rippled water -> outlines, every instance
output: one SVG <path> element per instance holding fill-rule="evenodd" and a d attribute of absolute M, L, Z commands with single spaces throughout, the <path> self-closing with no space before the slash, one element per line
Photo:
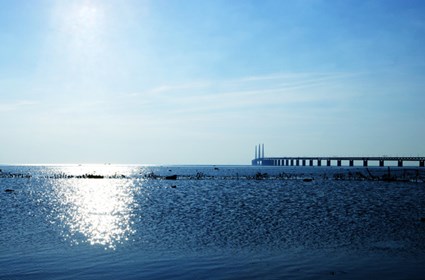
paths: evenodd
<path fill-rule="evenodd" d="M 177 279 L 254 279 L 286 278 L 297 279 L 350 279 L 377 277 L 391 279 L 424 279 L 425 269 L 425 186 L 420 175 L 416 174 L 415 182 L 386 182 L 371 180 L 361 180 L 362 176 L 348 180 L 335 180 L 332 174 L 354 173 L 354 169 L 340 169 L 323 167 L 293 168 L 288 167 L 176 166 L 167 167 L 92 165 L 76 166 L 2 166 L 0 176 L 0 278 L 11 279 L 91 279 L 104 278 L 137 279 L 141 278 L 156 279 L 172 278 Z M 177 175 L 177 180 L 165 180 L 169 175 Z M 98 176 L 94 179 L 87 178 L 87 174 Z M 377 167 L 375 174 L 383 171 Z M 267 176 L 255 177 L 266 172 Z"/>

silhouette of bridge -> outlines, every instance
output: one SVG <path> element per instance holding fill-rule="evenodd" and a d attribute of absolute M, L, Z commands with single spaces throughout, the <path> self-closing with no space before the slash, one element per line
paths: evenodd
<path fill-rule="evenodd" d="M 301 157 L 265 157 L 264 150 L 264 144 L 261 144 L 255 147 L 255 157 L 252 161 L 252 165 L 269 166 L 343 166 L 341 165 L 353 166 L 360 161 L 362 166 L 367 167 L 370 162 L 377 162 L 380 167 L 384 167 L 386 162 L 396 162 L 398 167 L 403 167 L 404 162 L 417 162 L 419 167 L 425 167 L 425 157 L 394 157 L 390 156 L 374 157 Z"/>

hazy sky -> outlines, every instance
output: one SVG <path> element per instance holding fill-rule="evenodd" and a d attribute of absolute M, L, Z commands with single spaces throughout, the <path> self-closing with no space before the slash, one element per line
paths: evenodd
<path fill-rule="evenodd" d="M 363 155 L 425 155 L 425 1 L 293 0 L 262 1 L 236 0 L 145 0 L 0 0 L 0 163 L 143 163 L 166 164 L 250 164 L 256 143 L 265 143 L 266 156 Z"/>

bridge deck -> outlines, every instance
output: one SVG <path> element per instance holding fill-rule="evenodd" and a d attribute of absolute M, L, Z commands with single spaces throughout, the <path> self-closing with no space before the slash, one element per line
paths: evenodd
<path fill-rule="evenodd" d="M 369 161 L 378 161 L 380 166 L 384 166 L 386 162 L 392 161 L 396 161 L 399 167 L 403 166 L 403 162 L 418 162 L 418 167 L 425 167 L 425 157 L 412 157 L 406 156 L 400 157 L 384 156 L 382 157 L 268 157 L 256 158 L 252 160 L 252 165 L 280 166 L 300 166 L 298 165 L 307 166 L 305 165 L 314 166 L 314 161 L 318 167 L 322 165 L 322 161 L 326 161 L 326 166 L 331 166 L 332 162 L 337 162 L 337 166 L 341 166 L 343 161 L 348 161 L 350 166 L 354 166 L 354 161 L 362 161 L 364 166 L 368 166 Z"/>

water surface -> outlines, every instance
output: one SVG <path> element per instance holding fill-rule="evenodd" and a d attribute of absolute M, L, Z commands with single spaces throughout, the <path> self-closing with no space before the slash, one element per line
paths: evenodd
<path fill-rule="evenodd" d="M 309 279 L 352 279 L 377 277 L 391 279 L 422 279 L 425 272 L 425 222 L 421 221 L 425 214 L 425 186 L 422 173 L 402 182 L 387 182 L 365 179 L 369 173 L 362 169 L 315 167 L 188 166 L 159 166 L 70 165 L 66 166 L 2 166 L 0 176 L 0 279 L 96 279 L 100 278 L 115 279 L 165 279 L 267 279 L 274 278 Z M 374 175 L 387 172 L 387 169 L 371 169 Z M 361 171 L 365 176 L 347 176 Z M 170 175 L 177 175 L 177 180 L 166 180 Z M 346 174 L 342 180 L 334 174 Z"/>

